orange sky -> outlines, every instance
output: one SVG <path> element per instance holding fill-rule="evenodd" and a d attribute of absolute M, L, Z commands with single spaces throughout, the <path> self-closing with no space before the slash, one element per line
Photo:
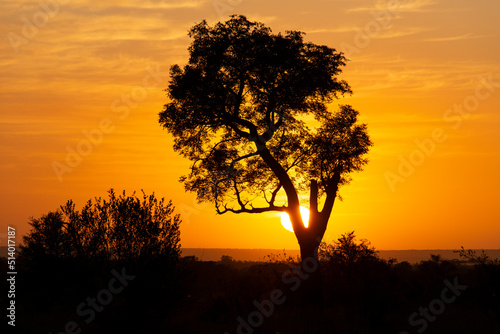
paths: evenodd
<path fill-rule="evenodd" d="M 171 198 L 183 214 L 181 241 L 183 247 L 298 249 L 294 235 L 282 228 L 278 214 L 216 216 L 212 206 L 194 202 L 195 195 L 185 193 L 177 178 L 188 171 L 188 162 L 172 152 L 172 138 L 158 125 L 158 114 L 166 100 L 163 90 L 167 85 L 169 66 L 187 62 L 189 41 L 186 31 L 204 18 L 212 24 L 235 13 L 263 22 L 275 31 L 298 30 L 306 32 L 305 40 L 343 50 L 350 60 L 342 75 L 355 93 L 339 102 L 354 105 L 367 125 L 374 144 L 365 171 L 353 175 L 353 182 L 340 190 L 344 201 L 336 202 L 325 238 L 327 242 L 352 229 L 379 249 L 500 248 L 499 176 L 500 162 L 500 2 L 495 0 L 469 1 L 458 0 L 368 1 L 294 1 L 228 0 L 116 1 L 48 0 L 36 1 L 4 1 L 0 3 L 0 136 L 0 184 L 0 245 L 5 245 L 7 225 L 16 226 L 20 236 L 28 231 L 27 221 L 57 208 L 71 198 L 81 207 L 87 199 L 105 195 L 108 189 L 154 192 L 160 197 Z M 65 161 L 69 150 L 84 152 L 80 160 Z M 57 175 L 53 166 L 67 166 Z M 85 133 L 90 134 L 93 141 L 89 146 Z"/>

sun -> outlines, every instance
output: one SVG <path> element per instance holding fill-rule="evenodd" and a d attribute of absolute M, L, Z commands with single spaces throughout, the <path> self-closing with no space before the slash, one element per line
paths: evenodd
<path fill-rule="evenodd" d="M 284 212 L 280 213 L 281 219 L 281 223 L 285 229 L 291 232 L 293 232 L 293 228 L 288 213 Z M 302 219 L 306 228 L 308 227 L 309 215 L 309 210 L 306 208 L 301 206 L 300 208 L 300 212 L 302 217 Z"/>

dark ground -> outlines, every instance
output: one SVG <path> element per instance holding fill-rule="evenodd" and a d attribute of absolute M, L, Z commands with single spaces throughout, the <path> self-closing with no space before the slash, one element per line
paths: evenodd
<path fill-rule="evenodd" d="M 20 263 L 16 280 L 16 333 L 281 333 L 485 333 L 500 333 L 500 264 L 494 261 L 474 265 L 434 258 L 416 265 L 378 260 L 346 264 L 327 262 L 321 263 L 322 283 L 322 299 L 319 304 L 311 305 L 305 295 L 309 268 L 300 268 L 290 260 L 274 260 L 268 263 L 240 262 L 225 257 L 219 262 L 202 262 L 192 258 L 183 258 L 175 265 L 158 259 L 139 263 L 93 263 L 53 259 L 26 269 Z M 2 274 L 7 271 L 5 259 L 2 257 Z M 8 290 L 7 281 L 5 276 L 0 283 Z M 2 294 L 4 305 L 6 296 Z"/>

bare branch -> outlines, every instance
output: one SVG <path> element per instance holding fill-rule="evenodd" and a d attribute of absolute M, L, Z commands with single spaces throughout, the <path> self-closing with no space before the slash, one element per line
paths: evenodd
<path fill-rule="evenodd" d="M 237 186 L 237 183 L 235 179 L 233 179 L 233 184 L 236 196 L 238 203 L 242 209 L 245 209 L 246 204 L 248 204 L 248 201 L 247 203 L 243 203 L 242 198 L 241 200 L 240 192 Z"/>
<path fill-rule="evenodd" d="M 273 172 L 279 180 L 285 191 L 287 195 L 289 206 L 298 206 L 299 202 L 298 195 L 292 181 L 286 171 L 272 155 L 267 147 L 264 147 L 258 151 L 260 156 Z"/>
<path fill-rule="evenodd" d="M 252 152 L 252 153 L 247 154 L 243 156 L 239 157 L 231 162 L 229 169 L 230 171 L 234 170 L 234 164 L 239 161 L 242 160 L 249 158 L 253 156 L 256 156 L 260 153 L 256 152 Z"/>
<path fill-rule="evenodd" d="M 286 170 L 287 172 L 297 165 L 304 156 L 306 156 L 306 153 L 308 153 L 308 152 L 304 152 L 300 154 L 299 155 Z"/>
<path fill-rule="evenodd" d="M 326 193 L 327 195 L 321 214 L 329 217 L 334 204 L 335 199 L 337 195 L 338 187 L 341 177 L 341 170 L 340 166 L 336 166 L 333 177 L 327 180 L 326 187 Z"/>
<path fill-rule="evenodd" d="M 236 105 L 234 109 L 233 116 L 234 117 L 239 117 L 239 111 L 243 98 L 243 94 L 245 86 L 245 81 L 243 75 L 240 74 L 240 82 L 239 89 L 237 95 Z"/>
<path fill-rule="evenodd" d="M 218 214 L 223 214 L 227 212 L 236 213 L 236 214 L 243 213 L 253 213 L 274 212 L 283 212 L 287 211 L 288 207 L 284 206 L 277 206 L 261 207 L 257 208 L 253 207 L 250 209 L 244 208 L 236 209 L 232 208 L 228 208 L 227 205 L 224 205 L 224 209 L 220 210 L 219 206 L 215 206 Z"/>
<path fill-rule="evenodd" d="M 271 205 L 274 205 L 274 202 L 276 198 L 277 194 L 282 187 L 281 183 L 280 182 L 278 186 L 272 193 L 271 198 L 269 202 L 267 202 Z"/>
<path fill-rule="evenodd" d="M 274 123 L 275 122 L 269 120 L 267 129 L 262 135 L 258 135 L 256 131 L 254 136 L 254 133 L 247 137 L 250 140 L 254 142 L 259 150 L 263 148 L 268 141 L 272 138 L 274 134 L 279 128 L 282 125 L 283 121 L 283 116 L 284 112 L 278 111 L 274 108 L 272 112 L 273 116 L 273 120 L 274 120 L 274 115 L 276 112 L 279 116 L 279 118 L 278 122 Z"/>
<path fill-rule="evenodd" d="M 311 179 L 310 190 L 310 206 L 309 210 L 314 213 L 318 213 L 318 185 L 317 181 L 313 179 L 312 181 Z"/>

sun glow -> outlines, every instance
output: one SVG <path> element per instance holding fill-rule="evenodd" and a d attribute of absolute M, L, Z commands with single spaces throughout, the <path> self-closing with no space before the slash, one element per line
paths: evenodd
<path fill-rule="evenodd" d="M 281 218 L 281 223 L 283 227 L 287 230 L 293 233 L 293 229 L 291 221 L 289 216 L 287 212 L 283 212 L 280 214 Z M 302 217 L 302 219 L 306 228 L 308 227 L 309 215 L 309 210 L 306 208 L 301 206 L 300 208 L 300 212 Z"/>

